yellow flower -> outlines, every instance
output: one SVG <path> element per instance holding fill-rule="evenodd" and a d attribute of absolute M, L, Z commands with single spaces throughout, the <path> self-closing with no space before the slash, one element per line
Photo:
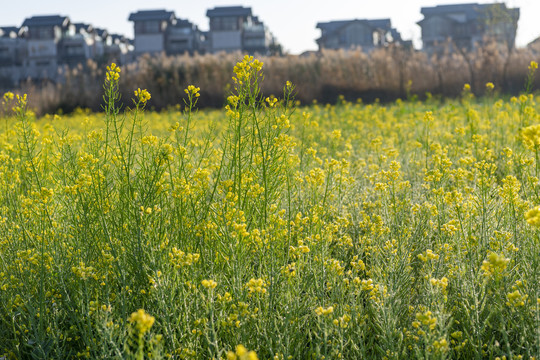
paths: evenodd
<path fill-rule="evenodd" d="M 437 351 L 441 352 L 445 352 L 449 350 L 449 345 L 448 341 L 444 338 L 441 338 L 441 339 L 434 341 L 433 346 Z"/>
<path fill-rule="evenodd" d="M 217 285 L 217 283 L 213 280 L 202 280 L 201 285 L 202 283 L 203 287 L 210 289 L 214 289 Z"/>
<path fill-rule="evenodd" d="M 531 61 L 529 67 L 529 71 L 536 71 L 534 70 L 538 69 L 538 63 L 535 61 Z"/>
<path fill-rule="evenodd" d="M 145 104 L 151 97 L 150 93 L 145 89 L 141 90 L 139 87 L 138 89 L 134 91 L 134 94 L 137 99 L 137 101 L 142 103 Z"/>
<path fill-rule="evenodd" d="M 188 96 L 193 97 L 199 97 L 200 95 L 199 90 L 200 92 L 200 88 L 193 85 L 189 85 L 184 91 Z"/>
<path fill-rule="evenodd" d="M 486 82 L 486 86 L 485 84 L 487 90 L 490 91 L 492 91 L 494 88 L 495 87 L 493 83 L 492 82 L 488 82 L 487 84 Z"/>
<path fill-rule="evenodd" d="M 121 71 L 120 67 L 119 67 L 114 63 L 113 63 L 109 66 L 107 66 L 106 79 L 108 81 L 113 81 L 115 82 L 119 80 L 119 74 Z"/>
<path fill-rule="evenodd" d="M 509 306 L 518 307 L 523 307 L 528 297 L 528 295 L 522 295 L 519 290 L 516 290 L 512 292 L 507 294 L 507 299 L 509 300 L 505 303 Z"/>
<path fill-rule="evenodd" d="M 249 351 L 242 345 L 238 345 L 235 352 L 231 351 L 227 351 L 227 360 L 258 360 L 258 358 L 257 354 L 253 351 Z"/>
<path fill-rule="evenodd" d="M 528 148 L 532 150 L 536 149 L 540 144 L 540 125 L 533 125 L 523 129 L 522 134 L 522 138 L 524 143 L 527 147 Z"/>
<path fill-rule="evenodd" d="M 525 213 L 525 218 L 528 224 L 535 227 L 540 227 L 540 206 L 534 207 L 536 208 L 531 209 Z"/>
<path fill-rule="evenodd" d="M 415 317 L 416 317 L 417 322 L 412 325 L 417 328 L 421 324 L 429 327 L 430 331 L 431 330 L 435 329 L 437 322 L 437 318 L 433 317 L 431 311 L 427 311 L 423 313 L 417 313 Z"/>
<path fill-rule="evenodd" d="M 13 100 L 14 96 L 14 94 L 13 93 L 8 91 L 9 92 L 6 92 L 3 96 L 4 102 L 8 103 L 6 102 Z"/>
<path fill-rule="evenodd" d="M 144 309 L 140 309 L 136 312 L 132 313 L 130 317 L 129 316 L 129 321 L 134 327 L 138 332 L 138 333 L 142 335 L 148 332 L 153 325 L 155 321 L 154 317 L 146 313 Z"/>
<path fill-rule="evenodd" d="M 325 315 L 326 316 L 332 314 L 334 310 L 333 306 L 330 306 L 326 308 L 320 306 L 314 310 L 317 316 Z"/>
<path fill-rule="evenodd" d="M 484 276 L 489 277 L 496 275 L 500 275 L 506 268 L 510 260 L 510 259 L 506 258 L 502 255 L 500 255 L 494 252 L 490 252 L 487 260 L 484 260 L 481 269 L 484 273 Z"/>
<path fill-rule="evenodd" d="M 246 285 L 250 294 L 257 293 L 261 294 L 265 294 L 267 290 L 266 289 L 266 282 L 262 279 L 254 279 L 252 278 Z"/>

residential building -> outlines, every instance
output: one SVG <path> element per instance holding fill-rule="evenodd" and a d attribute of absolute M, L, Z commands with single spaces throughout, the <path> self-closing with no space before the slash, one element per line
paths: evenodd
<path fill-rule="evenodd" d="M 277 41 L 277 40 L 265 25 L 257 16 L 253 16 L 251 25 L 247 26 L 244 26 L 244 30 L 242 36 L 242 50 L 250 54 L 272 55 L 281 53 L 281 47 Z"/>
<path fill-rule="evenodd" d="M 14 66 L 16 65 L 21 66 L 26 54 L 26 45 L 20 35 L 24 34 L 23 30 L 16 27 L 0 27 L 0 67 Z"/>
<path fill-rule="evenodd" d="M 495 41 L 500 44 L 514 47 L 518 21 L 520 13 L 518 8 L 509 8 L 503 3 L 482 4 L 472 3 L 454 5 L 440 5 L 433 7 L 422 7 L 421 12 L 425 17 L 417 24 L 421 27 L 422 33 L 423 49 L 428 52 L 435 52 L 445 50 L 451 51 L 455 48 L 462 50 L 472 50 L 486 41 Z"/>
<path fill-rule="evenodd" d="M 181 19 L 177 19 L 173 11 L 161 10 L 146 10 L 130 14 L 129 20 L 134 22 L 135 34 L 135 55 L 138 56 L 145 53 L 151 54 L 164 53 L 171 55 L 185 53 L 204 52 L 204 48 L 203 44 L 205 40 L 204 34 L 198 28 L 198 27 L 187 20 Z"/>
<path fill-rule="evenodd" d="M 59 57 L 62 39 L 70 34 L 74 34 L 75 30 L 67 16 L 51 15 L 49 16 L 35 16 L 25 19 L 22 25 L 27 31 L 26 39 L 27 47 L 27 57 L 25 60 L 26 73 L 28 77 L 41 79 L 44 78 L 55 79 L 60 64 Z"/>
<path fill-rule="evenodd" d="M 23 74 L 22 67 L 24 59 L 26 58 L 27 50 L 26 42 L 23 38 L 25 34 L 24 30 L 17 27 L 0 27 L 0 87 L 6 88 L 10 88 L 19 82 L 19 80 Z"/>
<path fill-rule="evenodd" d="M 196 52 L 201 53 L 205 52 L 204 44 L 206 39 L 203 33 L 198 28 L 198 26 L 185 19 L 177 19 L 175 23 L 168 28 L 165 47 L 166 53 L 169 55 L 181 54 L 186 53 L 192 54 Z"/>
<path fill-rule="evenodd" d="M 355 19 L 351 20 L 347 20 L 324 22 L 320 22 L 315 27 L 321 29 L 321 37 L 316 40 L 320 50 L 325 49 L 348 49 L 359 48 L 364 51 L 368 52 L 378 47 L 386 46 L 391 43 L 401 41 L 401 37 L 399 33 L 396 29 L 392 28 L 390 19 L 376 19 L 372 20 L 364 19 Z"/>
<path fill-rule="evenodd" d="M 146 53 L 153 54 L 165 52 L 167 29 L 176 23 L 176 18 L 174 12 L 163 10 L 145 10 L 130 14 L 128 20 L 134 22 L 134 31 L 135 37 L 134 44 L 135 48 L 134 51 L 137 56 Z"/>
<path fill-rule="evenodd" d="M 217 7 L 208 10 L 206 15 L 209 19 L 210 27 L 208 38 L 210 48 L 212 53 L 241 51 L 251 54 L 255 54 L 268 55 L 275 52 L 280 48 L 276 40 L 269 30 L 259 18 L 253 15 L 251 7 L 233 6 L 227 6 L 225 7 Z"/>
<path fill-rule="evenodd" d="M 110 34 L 106 33 L 102 33 L 100 37 L 103 48 L 103 62 L 109 63 L 114 62 L 121 65 L 125 64 L 134 60 L 132 55 L 133 53 L 134 47 L 129 39 L 122 35 L 118 34 Z"/>
<path fill-rule="evenodd" d="M 58 63 L 70 66 L 74 66 L 78 64 L 85 64 L 87 60 L 95 58 L 102 55 L 101 49 L 96 48 L 96 32 L 92 25 L 83 23 L 71 24 L 75 31 L 68 31 L 68 35 L 63 38 L 60 44 Z"/>

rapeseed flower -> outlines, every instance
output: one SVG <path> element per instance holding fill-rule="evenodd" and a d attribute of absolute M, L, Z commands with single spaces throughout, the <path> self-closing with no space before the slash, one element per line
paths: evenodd
<path fill-rule="evenodd" d="M 132 313 L 128 320 L 134 327 L 137 331 L 137 333 L 143 335 L 148 332 L 153 325 L 155 321 L 154 317 L 146 313 L 144 309 L 140 309 L 133 313 Z"/>
<path fill-rule="evenodd" d="M 528 224 L 534 227 L 540 227 L 540 206 L 537 206 L 532 209 L 528 210 L 525 214 L 525 218 Z"/>

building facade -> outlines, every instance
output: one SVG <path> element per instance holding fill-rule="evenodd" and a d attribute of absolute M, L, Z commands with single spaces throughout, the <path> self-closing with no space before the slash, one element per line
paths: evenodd
<path fill-rule="evenodd" d="M 417 24 L 421 27 L 423 50 L 429 52 L 452 51 L 456 49 L 470 51 L 488 41 L 495 41 L 499 44 L 514 47 L 518 21 L 520 13 L 518 8 L 507 8 L 504 3 L 483 4 L 469 3 L 470 4 L 447 5 L 441 5 L 434 7 L 422 7 L 421 12 L 425 17 Z"/>
<path fill-rule="evenodd" d="M 62 79 L 62 67 L 74 67 L 80 64 L 85 65 L 89 59 L 102 63 L 115 61 L 121 64 L 130 60 L 129 54 L 132 47 L 127 39 L 119 35 L 109 34 L 106 30 L 94 28 L 92 25 L 83 23 L 72 23 L 67 16 L 55 15 L 35 16 L 25 19 L 21 27 L 0 27 L 0 88 L 10 88 L 27 79 L 58 81 Z"/>
<path fill-rule="evenodd" d="M 164 53 L 168 55 L 173 55 L 187 53 L 204 52 L 204 35 L 198 28 L 198 27 L 187 20 L 177 19 L 173 11 L 159 10 L 146 10 L 133 13 L 129 16 L 129 20 L 134 22 L 134 34 L 135 56 L 139 56 L 143 54 L 155 54 Z"/>
<path fill-rule="evenodd" d="M 250 54 L 271 55 L 281 52 L 281 48 L 274 36 L 260 19 L 252 14 L 252 9 L 248 7 L 236 6 L 228 6 L 226 7 L 217 7 L 208 10 L 206 14 L 209 19 L 210 28 L 208 35 L 209 48 L 211 53 L 242 51 Z"/>
<path fill-rule="evenodd" d="M 367 52 L 379 47 L 383 47 L 395 42 L 401 42 L 401 37 L 398 31 L 392 27 L 390 19 L 378 19 L 374 20 L 360 19 L 347 20 L 326 22 L 319 22 L 316 27 L 321 30 L 321 37 L 316 40 L 320 50 L 325 49 L 350 49 L 359 48 Z"/>

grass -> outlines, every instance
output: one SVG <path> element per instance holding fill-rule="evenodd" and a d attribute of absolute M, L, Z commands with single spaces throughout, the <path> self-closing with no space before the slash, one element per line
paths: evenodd
<path fill-rule="evenodd" d="M 4 117 L 0 144 L 0 358 L 152 358 L 237 359 L 477 358 L 538 359 L 540 355 L 539 232 L 539 151 L 538 99 L 526 93 L 507 102 L 492 95 L 476 100 L 466 88 L 460 99 L 441 103 L 428 100 L 366 105 L 342 101 L 337 105 L 294 108 L 295 86 L 285 82 L 280 99 L 261 97 L 262 63 L 247 57 L 234 67 L 234 83 L 227 107 L 219 111 L 196 111 L 200 88 L 188 86 L 181 109 L 145 113 L 152 100 L 146 90 L 137 90 L 130 108 L 119 109 L 119 69 L 111 65 L 105 74 L 103 113 L 79 113 L 36 119 L 28 109 L 26 97 L 4 96 L 4 107 L 13 109 L 13 117 Z"/>
<path fill-rule="evenodd" d="M 353 102 L 360 97 L 366 103 L 372 103 L 379 99 L 383 102 L 391 102 L 398 98 L 408 98 L 432 96 L 436 98 L 458 98 L 464 83 L 470 83 L 473 93 L 480 96 L 485 93 L 485 82 L 495 83 L 495 90 L 503 94 L 519 94 L 523 87 L 523 80 L 527 75 L 527 65 L 533 60 L 539 61 L 540 48 L 533 46 L 510 50 L 495 43 L 486 43 L 469 53 L 454 52 L 430 55 L 424 52 L 397 46 L 380 48 L 368 53 L 357 50 L 340 51 L 328 50 L 306 56 L 289 55 L 280 57 L 273 56 L 261 58 L 265 65 L 265 80 L 262 85 L 265 94 L 280 95 L 285 81 L 291 81 L 297 88 L 296 99 L 303 104 L 312 104 L 314 100 L 323 103 L 337 103 L 340 95 Z M 147 89 L 153 96 L 149 108 L 160 110 L 177 105 L 187 86 L 195 84 L 201 88 L 198 107 L 222 108 L 233 84 L 231 78 L 231 68 L 244 56 L 240 53 L 170 56 L 160 55 L 140 57 L 136 62 L 123 65 L 120 91 L 128 105 L 134 89 L 139 87 Z M 79 107 L 101 111 L 101 85 L 104 75 L 104 67 L 92 62 L 69 69 L 63 69 L 62 80 L 54 83 L 37 81 L 23 83 L 17 92 L 29 94 L 29 104 L 38 114 L 70 112 Z M 533 78 L 536 89 L 540 86 L 540 82 Z"/>

